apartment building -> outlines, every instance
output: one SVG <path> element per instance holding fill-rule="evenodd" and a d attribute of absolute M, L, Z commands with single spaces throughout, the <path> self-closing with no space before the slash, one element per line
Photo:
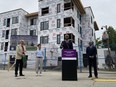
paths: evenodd
<path fill-rule="evenodd" d="M 27 19 L 27 23 L 28 35 L 35 36 L 33 35 L 37 35 L 38 29 L 38 12 L 32 12 L 34 13 L 29 13 L 25 15 L 26 19 Z"/>
<path fill-rule="evenodd" d="M 33 36 L 31 37 L 37 36 L 37 43 L 41 43 L 43 48 L 46 48 L 46 59 L 50 60 L 54 60 L 53 61 L 47 61 L 48 65 L 53 65 L 57 65 L 58 57 L 61 56 L 60 51 L 61 53 L 60 45 L 63 40 L 64 40 L 64 36 L 67 32 L 69 34 L 69 38 L 73 40 L 74 49 L 76 49 L 78 53 L 78 64 L 79 66 L 83 66 L 83 55 L 85 52 L 85 47 L 86 47 L 88 42 L 92 40 L 93 41 L 95 42 L 95 30 L 99 29 L 98 28 L 97 23 L 95 22 L 93 13 L 90 7 L 84 8 L 80 0 L 38 0 L 38 10 L 37 12 L 29 13 L 25 11 L 22 9 L 18 9 L 1 13 L 0 14 L 0 54 L 1 58 L 4 54 L 8 60 L 10 54 L 11 55 L 15 55 L 15 51 L 11 51 L 11 42 L 13 41 L 10 41 L 13 35 L 26 35 Z M 33 60 L 31 59 L 35 57 L 35 51 L 27 51 L 28 56 L 29 60 Z"/>
<path fill-rule="evenodd" d="M 67 33 L 69 33 L 70 37 L 73 41 L 74 46 L 77 51 L 79 51 L 79 47 L 83 48 L 82 47 L 82 15 L 85 14 L 85 11 L 83 6 L 80 1 L 81 0 L 39 0 L 38 4 L 39 9 L 38 13 L 39 11 L 39 15 L 38 19 L 39 21 L 38 28 L 39 26 L 38 39 L 38 43 L 39 41 L 42 45 L 43 43 L 45 47 L 50 47 L 52 43 L 53 44 L 52 47 L 54 46 L 58 48 L 59 50 L 61 42 L 62 41 L 64 40 L 64 35 Z M 81 48 L 79 53 L 83 54 L 82 53 L 82 52 Z"/>
<path fill-rule="evenodd" d="M 77 45 L 78 45 L 78 39 L 80 38 L 82 41 L 82 36 L 81 32 L 78 31 L 82 31 L 81 24 L 81 20 L 82 22 L 81 17 L 84 13 L 85 15 L 85 11 L 80 1 L 78 3 L 78 0 L 39 0 L 39 16 L 38 18 L 39 22 L 38 26 L 39 28 L 38 41 L 43 44 L 54 43 L 59 46 L 59 44 L 60 44 L 63 39 L 64 41 L 64 34 L 69 33 L 70 33 L 71 39 L 73 39 L 74 44 Z M 76 4 L 74 3 L 75 1 L 76 3 Z"/>
<path fill-rule="evenodd" d="M 11 35 L 25 35 L 23 34 L 27 35 L 27 30 L 28 32 L 27 27 L 27 22 L 25 17 L 25 13 L 26 14 L 28 13 L 22 9 L 18 9 L 14 10 L 1 13 L 0 14 L 0 53 L 2 57 L 2 54 L 5 54 L 6 57 L 8 57 L 7 53 L 8 54 L 10 50 L 10 39 Z"/>
<path fill-rule="evenodd" d="M 37 36 L 37 26 L 38 12 L 30 13 L 27 12 L 21 8 L 19 9 L 17 9 L 1 13 L 0 14 L 0 59 L 1 57 L 0 62 L 7 61 L 6 63 L 7 63 L 9 58 L 12 57 L 14 57 L 16 53 L 15 51 L 16 49 L 16 45 L 17 45 L 19 41 L 18 40 L 19 37 L 22 36 L 21 38 L 23 39 L 26 38 L 25 35 L 30 36 L 32 37 Z M 30 59 L 32 58 L 30 57 L 35 58 L 31 56 L 35 56 L 34 54 L 36 53 L 33 51 L 27 51 L 28 58 Z M 30 40 L 28 43 L 31 42 Z"/>

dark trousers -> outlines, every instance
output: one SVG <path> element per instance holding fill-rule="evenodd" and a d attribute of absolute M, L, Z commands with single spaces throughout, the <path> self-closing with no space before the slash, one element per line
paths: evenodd
<path fill-rule="evenodd" d="M 20 70 L 19 73 L 21 76 L 22 74 L 23 64 L 23 60 L 21 59 L 16 59 L 15 70 L 15 75 L 18 75 L 18 68 Z"/>
<path fill-rule="evenodd" d="M 97 63 L 96 59 L 92 58 L 94 59 L 90 58 L 89 59 L 89 76 L 92 76 L 92 65 L 94 69 L 94 74 L 96 78 L 98 76 L 97 67 Z"/>

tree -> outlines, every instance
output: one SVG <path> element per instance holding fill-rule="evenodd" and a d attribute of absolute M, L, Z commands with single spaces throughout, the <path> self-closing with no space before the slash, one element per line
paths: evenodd
<path fill-rule="evenodd" d="M 102 40 L 100 40 L 100 37 L 96 39 L 96 44 L 97 48 L 102 44 Z"/>
<path fill-rule="evenodd" d="M 111 27 L 108 27 L 107 31 L 109 38 L 109 43 L 111 50 L 116 52 L 116 31 L 113 27 L 109 26 Z"/>
<path fill-rule="evenodd" d="M 109 45 L 111 49 L 111 50 L 116 52 L 116 29 L 114 29 L 114 28 L 110 26 L 109 28 L 108 26 L 107 33 L 109 37 Z M 115 70 L 116 68 L 116 54 L 114 60 L 115 61 L 113 61 L 115 65 Z"/>

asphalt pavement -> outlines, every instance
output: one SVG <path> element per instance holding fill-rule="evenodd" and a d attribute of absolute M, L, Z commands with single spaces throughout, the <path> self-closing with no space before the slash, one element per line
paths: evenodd
<path fill-rule="evenodd" d="M 43 72 L 41 76 L 39 74 L 37 77 L 34 70 L 25 70 L 22 72 L 26 75 L 24 77 L 18 76 L 19 77 L 14 77 L 14 70 L 6 71 L 8 70 L 0 70 L 0 87 L 116 87 L 116 72 L 114 71 L 100 71 L 99 69 L 99 75 L 98 79 L 92 78 L 88 78 L 88 70 L 83 70 L 80 74 L 79 69 L 77 74 L 78 76 L 78 80 L 76 81 L 62 81 L 62 76 L 61 71 L 46 70 L 46 72 Z"/>

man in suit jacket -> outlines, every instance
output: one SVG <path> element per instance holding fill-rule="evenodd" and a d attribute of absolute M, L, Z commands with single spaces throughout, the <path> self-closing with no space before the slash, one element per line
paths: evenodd
<path fill-rule="evenodd" d="M 67 49 L 73 49 L 73 44 L 71 40 L 69 40 L 69 35 L 67 34 L 65 35 L 65 39 L 66 40 L 62 41 L 60 48 Z"/>
<path fill-rule="evenodd" d="M 92 65 L 94 69 L 94 74 L 96 78 L 98 78 L 97 67 L 97 60 L 96 56 L 97 54 L 97 50 L 95 46 L 94 47 L 93 42 L 89 42 L 89 46 L 87 47 L 86 52 L 88 58 L 89 66 L 89 77 L 88 75 L 89 78 L 92 77 Z"/>
<path fill-rule="evenodd" d="M 15 77 L 17 77 L 18 73 L 18 68 L 20 68 L 19 73 L 20 76 L 24 76 L 22 72 L 23 66 L 23 61 L 22 57 L 25 56 L 26 49 L 25 45 L 24 40 L 20 40 L 20 43 L 17 45 L 16 50 L 16 58 L 15 71 Z"/>

